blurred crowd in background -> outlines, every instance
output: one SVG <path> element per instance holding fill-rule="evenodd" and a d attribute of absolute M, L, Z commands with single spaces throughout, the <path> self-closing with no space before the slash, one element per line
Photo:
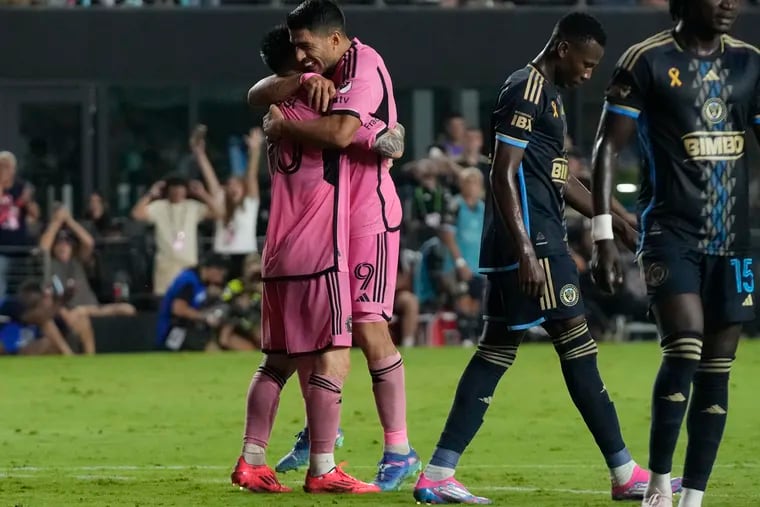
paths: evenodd
<path fill-rule="evenodd" d="M 84 214 L 75 217 L 62 202 L 48 203 L 46 213 L 42 212 L 33 187 L 13 153 L 0 152 L 0 296 L 6 296 L 0 310 L 7 323 L 18 321 L 28 336 L 22 339 L 16 331 L 5 341 L 6 352 L 39 338 L 53 323 L 75 350 L 94 352 L 91 319 L 132 316 L 139 312 L 156 314 L 155 346 L 162 349 L 255 349 L 260 343 L 261 268 L 259 255 L 268 216 L 268 199 L 262 199 L 269 184 L 263 133 L 256 127 L 240 137 L 245 143 L 230 157 L 232 167 L 215 168 L 206 151 L 207 127 L 199 125 L 190 134 L 182 169 L 171 172 L 141 193 L 127 216 L 114 216 L 100 193 L 91 194 Z M 482 130 L 467 124 L 462 114 L 447 114 L 436 143 L 429 148 L 427 157 L 394 166 L 392 173 L 405 209 L 393 331 L 400 345 L 473 344 L 481 331 L 480 303 L 485 283 L 477 268 L 490 164 Z M 590 325 L 600 339 L 625 339 L 636 333 L 653 337 L 654 330 L 647 322 L 646 293 L 630 251 L 624 264 L 630 268 L 623 288 L 615 297 L 600 294 L 588 275 L 591 250 L 589 221 L 568 209 L 568 244 L 579 270 Z M 583 182 L 589 181 L 588 158 L 566 139 L 570 171 Z M 541 329 L 536 329 L 533 337 L 541 339 Z M 56 342 L 45 344 L 55 352 Z"/>

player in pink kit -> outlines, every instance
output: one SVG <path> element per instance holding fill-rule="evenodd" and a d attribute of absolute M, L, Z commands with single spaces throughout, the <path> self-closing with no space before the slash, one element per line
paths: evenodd
<path fill-rule="evenodd" d="M 266 465 L 265 453 L 283 385 L 294 371 L 298 371 L 315 442 L 311 457 L 311 468 L 304 487 L 307 491 L 363 493 L 380 491 L 377 486 L 359 481 L 336 467 L 332 454 L 340 411 L 340 391 L 348 360 L 346 356 L 351 345 L 351 305 L 347 255 L 349 231 L 345 211 L 349 205 L 349 174 L 346 156 L 340 151 L 303 146 L 288 138 L 269 145 L 268 154 L 272 186 L 272 208 L 262 258 L 262 273 L 265 283 L 263 300 L 262 347 L 266 355 L 249 388 L 243 452 L 231 476 L 232 483 L 256 492 L 285 492 L 290 490 L 278 481 L 273 470 Z M 262 57 L 275 73 L 285 74 L 297 66 L 287 28 L 283 26 L 269 32 L 262 43 Z M 353 145 L 358 151 L 374 149 L 384 156 L 393 156 L 394 152 L 384 148 L 383 139 L 390 137 L 383 121 L 357 130 Z M 280 104 L 284 116 L 293 120 L 318 118 L 318 113 L 308 107 L 302 96 L 294 95 Z M 318 441 L 316 435 L 330 435 Z"/>
<path fill-rule="evenodd" d="M 298 60 L 314 72 L 330 78 L 335 86 L 336 92 L 327 115 L 312 121 L 294 121 L 283 118 L 276 108 L 271 108 L 263 129 L 273 139 L 285 138 L 316 146 L 345 148 L 351 167 L 349 271 L 351 276 L 351 288 L 354 340 L 364 352 L 373 381 L 373 390 L 384 434 L 384 453 L 374 482 L 384 490 L 397 490 L 404 480 L 419 471 L 421 465 L 418 455 L 409 445 L 406 428 L 406 407 L 403 361 L 390 336 L 387 322 L 392 314 L 398 257 L 401 205 L 388 171 L 389 163 L 375 154 L 348 145 L 358 129 L 381 121 L 393 127 L 397 118 L 392 82 L 383 60 L 375 50 L 357 40 L 346 37 L 344 16 L 340 8 L 329 0 L 306 0 L 287 16 L 287 22 Z M 291 459 L 305 444 L 303 431 L 292 452 L 278 464 L 278 471 L 292 470 L 299 461 Z M 312 448 L 315 444 L 313 428 L 309 428 Z"/>

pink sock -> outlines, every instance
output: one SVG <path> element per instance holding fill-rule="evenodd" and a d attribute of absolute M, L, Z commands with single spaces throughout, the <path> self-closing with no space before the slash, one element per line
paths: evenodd
<path fill-rule="evenodd" d="M 372 378 L 374 396 L 381 424 L 384 430 L 384 439 L 386 451 L 402 454 L 406 454 L 410 452 L 408 444 L 406 417 L 405 379 L 403 361 L 399 352 L 393 355 L 369 364 L 370 374 Z"/>
<path fill-rule="evenodd" d="M 310 378 L 308 388 L 305 396 L 306 400 L 307 417 L 310 435 L 310 454 L 332 454 L 334 451 L 336 435 L 339 427 L 342 398 L 342 382 L 337 379 L 313 373 Z"/>
<path fill-rule="evenodd" d="M 309 380 L 311 376 L 313 370 L 312 366 L 306 367 L 301 366 L 297 371 L 300 386 L 303 398 L 305 403 L 307 389 L 308 391 Z M 307 417 L 304 424 L 304 428 L 308 430 L 308 419 Z M 305 414 L 306 412 L 306 406 L 305 408 Z"/>
<path fill-rule="evenodd" d="M 262 365 L 253 377 L 248 391 L 246 420 L 245 425 L 244 444 L 252 444 L 266 448 L 268 443 L 279 403 L 281 391 L 287 379 L 282 378 L 276 371 Z"/>

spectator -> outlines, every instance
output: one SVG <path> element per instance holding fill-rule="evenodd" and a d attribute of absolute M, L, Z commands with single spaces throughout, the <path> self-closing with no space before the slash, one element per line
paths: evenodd
<path fill-rule="evenodd" d="M 214 169 L 206 153 L 206 127 L 200 124 L 194 131 L 190 140 L 190 147 L 200 167 L 209 192 L 220 208 L 224 210 L 223 216 L 217 220 L 214 241 L 214 252 L 230 256 L 231 261 L 230 278 L 239 278 L 242 274 L 246 257 L 257 251 L 257 225 L 260 200 L 258 179 L 261 150 L 264 140 L 263 131 L 259 128 L 252 129 L 246 139 L 248 146 L 248 164 L 245 178 L 234 176 L 229 177 L 224 187 L 221 186 Z"/>
<path fill-rule="evenodd" d="M 477 340 L 480 328 L 480 302 L 485 285 L 484 279 L 478 272 L 481 235 L 483 227 L 485 206 L 483 199 L 484 191 L 483 176 L 479 169 L 471 168 L 463 170 L 460 179 L 461 194 L 451 199 L 441 232 L 441 239 L 447 250 L 443 269 L 444 273 L 448 273 L 457 283 L 454 308 L 459 315 L 460 331 L 464 340 Z"/>
<path fill-rule="evenodd" d="M 51 256 L 51 273 L 62 281 L 71 295 L 66 304 L 67 310 L 75 310 L 83 313 L 90 317 L 96 317 L 122 315 L 126 316 L 135 315 L 136 311 L 132 304 L 122 303 L 100 305 L 89 283 L 86 267 L 91 267 L 93 263 L 93 251 L 95 243 L 93 238 L 82 225 L 76 222 L 64 206 L 59 206 L 54 213 L 51 221 L 40 239 L 39 248 Z M 72 315 L 68 320 L 77 317 Z"/>
<path fill-rule="evenodd" d="M 113 220 L 109 212 L 107 204 L 102 195 L 98 192 L 94 192 L 89 196 L 88 205 L 84 215 L 84 223 L 89 231 L 98 237 L 105 237 L 114 235 L 119 233 L 118 229 Z"/>
<path fill-rule="evenodd" d="M 198 244 L 197 235 L 198 225 L 203 219 L 220 217 L 222 214 L 211 197 L 200 182 L 192 181 L 188 184 L 185 180 L 179 177 L 171 177 L 166 180 L 155 183 L 147 194 L 138 201 L 132 211 L 132 215 L 135 220 L 149 222 L 155 226 L 155 234 L 156 250 L 154 266 L 154 294 L 163 295 L 177 275 L 188 267 L 196 265 L 198 261 Z M 187 198 L 188 194 L 192 197 L 198 198 L 201 202 Z"/>
<path fill-rule="evenodd" d="M 459 158 L 462 154 L 464 149 L 466 130 L 466 123 L 464 117 L 458 113 L 451 113 L 444 119 L 444 126 L 445 132 L 440 138 L 439 143 L 442 147 L 446 155 L 454 159 Z"/>
<path fill-rule="evenodd" d="M 157 344 L 160 349 L 176 351 L 183 350 L 206 350 L 212 342 L 213 332 L 221 323 L 221 315 L 215 311 L 203 311 L 203 307 L 211 300 L 210 293 L 221 293 L 227 272 L 228 258 L 212 254 L 202 262 L 200 266 L 184 270 L 172 281 L 160 305 L 157 333 Z"/>
<path fill-rule="evenodd" d="M 0 155 L 0 298 L 4 297 L 8 289 L 8 276 L 11 264 L 15 259 L 29 254 L 21 248 L 29 244 L 27 233 L 27 218 L 33 218 L 40 212 L 33 200 L 33 190 L 31 185 L 16 177 L 17 167 L 16 157 L 8 151 L 2 151 Z"/>
<path fill-rule="evenodd" d="M 394 301 L 394 312 L 398 317 L 398 325 L 401 345 L 405 347 L 416 346 L 416 338 L 419 325 L 419 301 L 413 290 L 413 273 L 408 259 L 404 258 L 403 251 L 399 258 L 396 289 Z"/>
<path fill-rule="evenodd" d="M 65 323 L 56 318 L 60 305 L 59 298 L 63 293 L 54 294 L 50 288 L 44 288 L 37 282 L 30 281 L 22 284 L 15 297 L 6 297 L 0 304 L 0 354 L 14 354 L 30 355 L 53 354 L 73 355 L 73 351 L 65 337 L 74 338 L 68 331 Z M 81 345 L 85 353 L 92 354 L 96 351 L 93 336 L 90 332 L 89 334 L 80 335 Z"/>
<path fill-rule="evenodd" d="M 466 132 L 464 146 L 463 150 L 460 156 L 455 159 L 456 163 L 463 168 L 474 167 L 481 171 L 484 181 L 487 187 L 490 171 L 490 165 L 489 158 L 482 153 L 483 145 L 483 135 L 481 130 L 477 128 L 469 127 Z"/>
<path fill-rule="evenodd" d="M 417 183 L 411 198 L 411 212 L 406 214 L 407 225 L 406 230 L 410 237 L 409 246 L 415 248 L 429 239 L 437 235 L 450 195 L 441 181 L 439 165 L 432 159 L 422 159 L 416 163 L 413 170 Z"/>
<path fill-rule="evenodd" d="M 253 350 L 261 348 L 261 308 L 263 288 L 261 280 L 241 279 L 237 278 L 230 281 L 225 288 L 223 295 L 223 300 L 226 304 L 226 314 L 218 335 L 218 345 L 225 350 Z"/>

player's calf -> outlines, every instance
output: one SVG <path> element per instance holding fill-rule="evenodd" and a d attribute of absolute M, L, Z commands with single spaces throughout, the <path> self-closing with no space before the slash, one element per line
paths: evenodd
<path fill-rule="evenodd" d="M 650 457 L 649 466 L 654 475 L 650 484 L 650 490 L 658 489 L 662 491 L 669 481 L 673 455 L 680 430 L 687 409 L 693 377 L 700 363 L 703 335 L 697 332 L 683 331 L 664 337 L 661 343 L 663 354 L 662 362 L 654 384 L 652 406 L 652 424 L 650 438 Z"/>
<path fill-rule="evenodd" d="M 266 466 L 266 450 L 279 403 L 281 391 L 294 369 L 294 363 L 284 355 L 268 355 L 252 378 L 248 393 L 243 449 L 241 455 L 231 476 L 231 480 L 233 484 L 255 492 L 282 492 L 290 490 L 280 484 L 273 470 Z"/>
<path fill-rule="evenodd" d="M 637 465 L 624 443 L 615 407 L 599 374 L 597 363 L 597 346 L 589 331 L 585 319 L 575 320 L 547 325 L 548 330 L 553 339 L 554 346 L 560 358 L 563 375 L 570 395 L 596 442 L 609 468 L 612 485 L 611 493 L 613 500 L 629 500 L 642 498 L 650 477 L 650 473 Z M 676 479 L 673 484 L 667 483 L 667 492 L 680 490 L 680 480 Z"/>
<path fill-rule="evenodd" d="M 693 379 L 693 391 L 687 417 L 687 427 L 689 435 L 684 472 L 684 494 L 679 505 L 681 507 L 699 507 L 711 473 L 726 424 L 728 405 L 729 375 L 734 357 L 702 358 Z"/>
<path fill-rule="evenodd" d="M 487 324 L 484 342 L 479 345 L 477 350 L 463 373 L 458 386 L 451 411 L 432 457 L 424 472 L 425 477 L 433 482 L 437 482 L 453 477 L 461 455 L 472 440 L 482 425 L 485 414 L 493 399 L 493 395 L 500 379 L 516 359 L 518 344 L 522 334 L 514 335 L 507 339 L 508 344 L 490 345 L 486 343 L 493 327 Z M 506 329 L 500 329 L 506 334 Z"/>

